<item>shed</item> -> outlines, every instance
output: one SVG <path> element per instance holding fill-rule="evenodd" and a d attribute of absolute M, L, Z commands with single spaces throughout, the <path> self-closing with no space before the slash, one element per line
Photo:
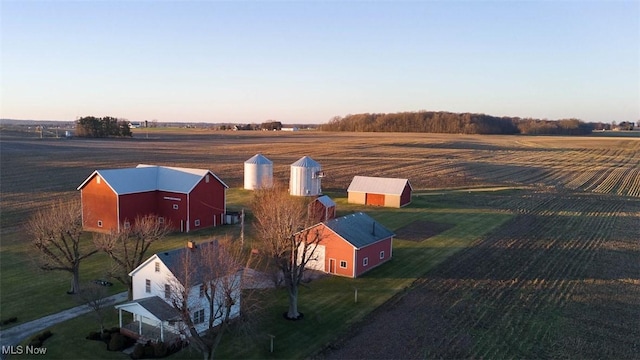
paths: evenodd
<path fill-rule="evenodd" d="M 322 195 L 313 200 L 309 205 L 309 213 L 316 221 L 321 222 L 327 221 L 335 218 L 336 214 L 336 204 L 330 197 L 326 195 Z"/>
<path fill-rule="evenodd" d="M 101 232 L 117 231 L 133 225 L 136 218 L 154 214 L 160 221 L 169 223 L 173 229 L 186 232 L 196 229 L 224 224 L 224 215 L 226 211 L 226 190 L 228 186 L 210 170 L 149 165 L 141 164 L 134 168 L 96 170 L 77 188 L 81 193 L 83 226 L 86 230 Z"/>
<path fill-rule="evenodd" d="M 355 176 L 352 181 L 347 190 L 348 194 L 348 203 L 399 208 L 407 205 L 411 202 L 411 198 L 413 189 L 408 179 L 396 178 L 369 177 L 367 176 Z"/>

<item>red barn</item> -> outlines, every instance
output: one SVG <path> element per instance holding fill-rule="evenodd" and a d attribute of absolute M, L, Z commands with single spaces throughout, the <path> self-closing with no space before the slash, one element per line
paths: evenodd
<path fill-rule="evenodd" d="M 86 230 L 104 232 L 113 230 L 120 231 L 122 226 L 127 227 L 139 216 L 154 214 L 162 221 L 168 221 L 174 229 L 186 232 L 201 228 L 222 225 L 226 207 L 226 190 L 228 186 L 214 174 L 208 170 L 148 165 L 139 165 L 134 168 L 95 170 L 77 189 L 81 191 L 83 226 Z"/>
<path fill-rule="evenodd" d="M 355 176 L 347 190 L 348 194 L 348 203 L 389 207 L 394 207 L 399 208 L 408 205 L 411 201 L 412 191 L 412 187 L 408 179 L 394 178 L 368 177 L 366 176 Z"/>
<path fill-rule="evenodd" d="M 314 254 L 313 259 L 307 263 L 307 268 L 317 270 L 336 275 L 355 278 L 391 259 L 394 233 L 389 230 L 364 213 L 359 212 L 330 220 L 313 226 L 309 233 L 310 237 L 316 235 L 316 226 L 321 240 Z"/>

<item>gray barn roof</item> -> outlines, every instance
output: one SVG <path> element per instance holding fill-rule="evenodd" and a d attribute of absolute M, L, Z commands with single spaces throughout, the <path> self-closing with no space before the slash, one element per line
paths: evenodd
<path fill-rule="evenodd" d="M 229 187 L 214 174 L 209 170 L 149 165 L 141 164 L 134 168 L 110 169 L 94 171 L 77 189 L 80 190 L 93 176 L 98 175 L 111 187 L 116 194 L 120 195 L 159 190 L 185 194 L 190 192 L 198 183 L 202 178 L 209 174 L 227 188 Z"/>
<path fill-rule="evenodd" d="M 325 225 L 351 244 L 358 249 L 390 237 L 395 236 L 395 234 L 369 216 L 361 212 L 352 214 L 330 220 L 324 223 Z"/>
<path fill-rule="evenodd" d="M 347 192 L 355 192 L 370 193 L 392 195 L 401 195 L 404 189 L 407 184 L 411 187 L 408 179 L 394 178 L 371 177 L 365 176 L 355 176 L 347 190 Z"/>

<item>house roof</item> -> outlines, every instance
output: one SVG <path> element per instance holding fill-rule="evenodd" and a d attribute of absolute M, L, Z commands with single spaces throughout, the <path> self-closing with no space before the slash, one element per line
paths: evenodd
<path fill-rule="evenodd" d="M 394 178 L 371 177 L 365 176 L 354 176 L 352 181 L 347 190 L 347 192 L 361 192 L 391 195 L 401 195 L 407 183 L 412 190 L 411 185 L 408 179 Z"/>
<path fill-rule="evenodd" d="M 209 170 L 187 168 L 158 166 L 141 164 L 134 168 L 110 169 L 94 171 L 77 189 L 79 190 L 83 188 L 89 180 L 95 176 L 100 176 L 111 188 L 116 194 L 120 195 L 159 190 L 180 193 L 188 193 L 207 175 L 211 175 L 225 187 L 229 188 L 225 183 Z"/>
<path fill-rule="evenodd" d="M 316 201 L 320 202 L 323 206 L 327 207 L 327 208 L 336 206 L 336 203 L 328 196 L 326 194 L 315 199 L 315 201 Z"/>
<path fill-rule="evenodd" d="M 211 264 L 210 260 L 218 262 L 234 261 L 229 255 L 219 254 L 224 250 L 216 239 L 211 241 L 200 243 L 193 243 L 193 248 L 185 247 L 176 249 L 169 251 L 156 253 L 155 256 L 164 263 L 164 264 L 180 282 L 184 282 L 185 275 L 184 264 L 185 259 L 189 256 L 189 274 L 191 277 L 189 280 L 192 286 L 203 283 L 206 279 L 206 275 L 212 273 Z M 145 265 L 148 262 L 144 262 L 139 268 Z M 239 271 L 242 267 L 237 265 Z M 206 258 L 211 255 L 214 258 Z M 137 270 L 136 268 L 130 275 Z"/>
<path fill-rule="evenodd" d="M 325 222 L 324 225 L 331 230 L 358 249 L 396 235 L 369 216 L 361 212 L 356 213 L 333 219 Z"/>
<path fill-rule="evenodd" d="M 116 309 L 122 309 L 132 313 L 142 315 L 146 317 L 155 317 L 156 320 L 161 321 L 177 320 L 180 319 L 180 315 L 178 311 L 158 296 L 148 297 L 126 302 L 115 306 Z"/>
<path fill-rule="evenodd" d="M 300 167 L 311 168 L 320 167 L 320 164 L 308 156 L 304 156 L 290 165 L 296 167 Z"/>
<path fill-rule="evenodd" d="M 261 154 L 257 154 L 245 161 L 245 164 L 250 164 L 265 165 L 269 165 L 273 164 L 273 162 Z"/>

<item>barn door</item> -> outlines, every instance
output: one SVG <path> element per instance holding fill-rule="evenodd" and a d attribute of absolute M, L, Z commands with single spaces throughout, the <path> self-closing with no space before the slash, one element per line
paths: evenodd
<path fill-rule="evenodd" d="M 385 202 L 385 195 L 383 194 L 373 194 L 367 193 L 366 196 L 366 205 L 383 206 L 384 206 Z"/>

